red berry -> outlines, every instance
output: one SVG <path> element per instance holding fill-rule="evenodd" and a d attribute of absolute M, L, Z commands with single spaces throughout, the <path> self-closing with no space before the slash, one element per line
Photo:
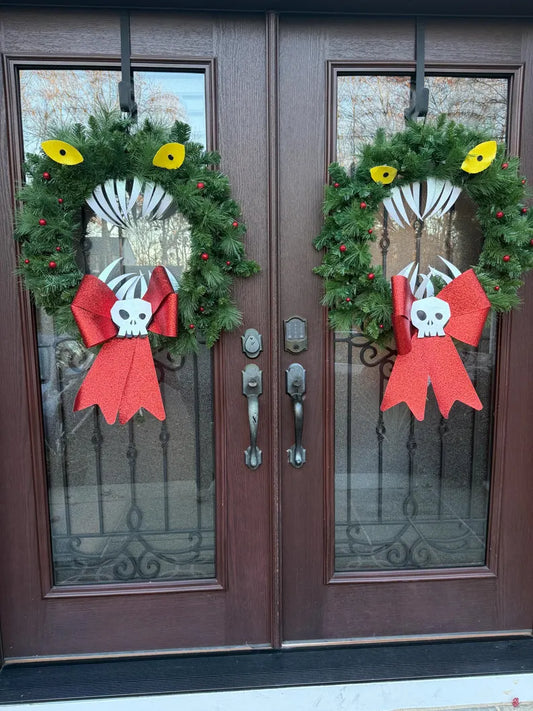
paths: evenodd
<path fill-rule="evenodd" d="M 51 178 L 50 174 L 49 173 L 45 171 L 46 172 L 43 172 L 42 176 L 44 180 L 50 180 Z"/>
<path fill-rule="evenodd" d="M 371 280 L 373 280 L 375 278 L 375 274 L 373 273 L 369 273 L 368 275 L 368 279 Z"/>
<path fill-rule="evenodd" d="M 510 166 L 509 165 L 506 161 L 505 163 L 503 163 L 501 167 L 503 168 L 501 169 L 506 169 Z"/>
<path fill-rule="evenodd" d="M 205 310 L 206 309 L 202 306 L 201 307 L 200 305 L 199 310 L 202 314 Z"/>
<path fill-rule="evenodd" d="M 530 240 L 530 245 L 533 246 L 533 239 Z"/>
<path fill-rule="evenodd" d="M 30 262 L 30 261 L 27 257 L 24 261 L 25 264 L 29 264 Z"/>
<path fill-rule="evenodd" d="M 233 227 L 236 228 L 240 225 L 239 224 L 238 221 L 233 221 L 232 224 Z"/>
<path fill-rule="evenodd" d="M 44 226 L 48 223 L 47 222 L 44 218 L 40 218 L 42 219 L 39 219 L 39 225 Z"/>
<path fill-rule="evenodd" d="M 345 244 L 341 244 L 339 247 L 340 252 L 344 253 L 345 252 L 347 248 Z"/>
<path fill-rule="evenodd" d="M 58 198 L 58 202 L 59 204 L 63 204 L 63 198 Z"/>
<path fill-rule="evenodd" d="M 495 291 L 499 291 L 500 290 L 500 286 L 496 285 L 494 288 Z"/>
<path fill-rule="evenodd" d="M 528 210 L 528 208 L 524 207 L 521 209 L 521 213 L 523 214 L 527 214 Z"/>
<path fill-rule="evenodd" d="M 206 261 L 210 258 L 209 257 L 208 253 L 204 252 L 201 255 L 201 259 L 205 261 Z"/>
<path fill-rule="evenodd" d="M 55 261 L 50 261 L 48 266 L 50 267 L 48 268 L 54 269 L 58 266 L 57 265 Z"/>
<path fill-rule="evenodd" d="M 346 297 L 346 302 L 351 302 L 351 298 L 350 297 Z"/>
<path fill-rule="evenodd" d="M 522 179 L 521 183 L 523 184 L 521 185 L 525 185 L 526 183 L 526 179 Z"/>
<path fill-rule="evenodd" d="M 341 185 L 337 182 L 335 182 L 334 185 L 335 188 L 339 188 L 340 186 Z"/>
<path fill-rule="evenodd" d="M 60 246 L 56 246 L 56 252 L 61 252 L 61 248 Z"/>
<path fill-rule="evenodd" d="M 198 182 L 197 184 L 197 188 L 201 190 L 202 189 L 206 186 L 205 185 L 203 182 Z"/>
<path fill-rule="evenodd" d="M 504 217 L 504 215 L 503 211 L 498 211 L 496 214 L 496 218 L 500 219 Z"/>
<path fill-rule="evenodd" d="M 364 201 L 360 203 L 360 208 L 362 209 L 366 209 L 367 207 L 366 201 L 365 203 Z"/>
<path fill-rule="evenodd" d="M 383 324 L 379 324 L 379 328 L 382 329 L 384 328 Z"/>
<path fill-rule="evenodd" d="M 195 325 L 191 323 L 190 325 L 189 323 L 189 329 L 191 329 L 191 330 L 195 328 Z"/>
<path fill-rule="evenodd" d="M 231 261 L 227 260 L 229 261 L 226 261 L 226 265 L 229 266 L 231 265 Z"/>
<path fill-rule="evenodd" d="M 373 229 L 371 228 L 369 229 L 368 230 L 368 234 L 372 234 L 373 233 Z"/>
<path fill-rule="evenodd" d="M 504 255 L 503 257 L 503 261 L 505 262 L 509 262 L 510 260 L 510 255 Z"/>

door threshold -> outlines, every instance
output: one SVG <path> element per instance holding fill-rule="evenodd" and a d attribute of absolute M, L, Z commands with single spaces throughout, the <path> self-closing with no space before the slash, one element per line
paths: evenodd
<path fill-rule="evenodd" d="M 419 635 L 398 635 L 331 639 L 299 640 L 285 641 L 281 644 L 283 649 L 297 649 L 333 647 L 338 648 L 346 646 L 363 645 L 377 645 L 403 643 L 432 642 L 442 642 L 458 640 L 466 640 L 471 641 L 493 639 L 505 639 L 531 637 L 533 633 L 532 629 L 520 629 L 522 630 L 491 631 L 460 633 L 427 634 Z"/>

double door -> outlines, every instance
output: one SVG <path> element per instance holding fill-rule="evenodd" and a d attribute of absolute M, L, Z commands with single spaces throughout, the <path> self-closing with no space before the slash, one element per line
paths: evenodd
<path fill-rule="evenodd" d="M 379 127 L 401 131 L 414 67 L 415 26 L 413 20 L 136 12 L 131 15 L 132 53 L 140 114 L 183 118 L 191 124 L 194 139 L 218 149 L 247 227 L 246 250 L 261 266 L 261 274 L 235 284 L 234 295 L 243 312 L 243 328 L 224 336 L 211 353 L 200 344 L 198 355 L 176 360 L 157 353 L 156 366 L 168 415 L 163 424 L 141 414 L 126 426 L 104 424 L 97 411 L 72 414 L 72 399 L 91 358 L 43 313 L 35 312 L 13 278 L 16 258 L 11 232 L 13 186 L 19 181 L 22 150 L 33 150 L 44 137 L 51 116 L 80 121 L 119 82 L 120 20 L 114 13 L 15 10 L 3 13 L 2 50 L 5 72 L 2 150 L 11 159 L 1 198 L 6 330 L 1 347 L 4 390 L 1 499 L 0 596 L 3 651 L 6 660 L 180 650 L 279 647 L 354 640 L 531 633 L 531 452 L 526 431 L 533 398 L 526 345 L 533 339 L 531 281 L 522 290 L 523 306 L 510 317 L 491 319 L 478 350 L 462 353 L 485 408 L 479 414 L 457 404 L 448 421 L 441 418 L 430 398 L 426 420 L 418 424 L 402 406 L 383 414 L 378 408 L 394 356 L 353 332 L 330 332 L 322 299 L 322 283 L 312 270 L 322 259 L 311 243 L 322 227 L 321 208 L 327 163 L 335 159 L 348 166 Z M 531 137 L 533 26 L 468 20 L 426 22 L 426 66 L 432 116 L 444 112 L 460 121 L 484 124 L 521 156 L 524 173 L 533 171 Z M 427 236 L 429 259 L 441 248 L 464 270 L 475 258 L 475 221 L 465 201 Z M 410 235 L 400 235 L 382 214 L 377 222 L 374 258 L 392 274 L 412 260 Z M 115 256 L 121 239 L 96 222 L 83 246 L 94 266 Z M 253 364 L 261 371 L 257 434 L 253 430 L 242 382 Z M 158 243 L 158 256 L 180 272 L 182 231 L 173 248 Z M 287 392 L 287 378 L 297 364 L 306 377 L 301 401 Z M 121 242 L 124 258 L 153 266 L 133 238 Z M 254 328 L 263 340 L 259 354 L 242 349 L 245 330 Z M 255 439 L 262 461 L 254 468 L 244 455 Z"/>

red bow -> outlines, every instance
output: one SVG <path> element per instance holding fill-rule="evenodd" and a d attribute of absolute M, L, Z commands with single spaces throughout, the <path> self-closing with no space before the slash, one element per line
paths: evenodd
<path fill-rule="evenodd" d="M 403 276 L 392 276 L 393 312 L 393 326 L 398 352 L 381 406 L 383 411 L 401 402 L 405 402 L 418 420 L 422 420 L 424 416 L 428 382 L 431 381 L 441 415 L 447 418 L 453 403 L 457 400 L 479 410 L 483 407 L 454 345 L 451 337 L 474 346 L 478 344 L 490 306 L 489 301 L 473 270 L 469 269 L 452 281 L 438 294 L 438 298 L 449 304 L 451 316 L 444 328 L 445 336 L 427 336 L 419 338 L 410 321 L 411 307 L 415 299 L 411 292 L 407 278 Z"/>
<path fill-rule="evenodd" d="M 148 337 L 139 336 L 123 338 L 116 337 L 118 330 L 110 315 L 110 311 L 117 299 L 116 294 L 102 281 L 93 275 L 85 275 L 71 305 L 72 311 L 86 347 L 90 347 L 104 343 L 79 390 L 74 403 L 74 412 L 98 404 L 108 424 L 115 422 L 118 413 L 121 425 L 125 423 L 141 408 L 145 408 L 161 421 L 166 418 Z M 167 336 L 177 336 L 178 300 L 164 268 L 158 265 L 153 271 L 146 293 L 142 298 L 152 306 L 152 319 L 147 328 L 152 332 Z"/>

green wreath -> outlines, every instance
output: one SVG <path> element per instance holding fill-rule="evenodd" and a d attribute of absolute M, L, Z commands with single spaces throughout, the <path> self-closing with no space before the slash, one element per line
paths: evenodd
<path fill-rule="evenodd" d="M 494 147 L 492 159 L 475 149 L 489 140 L 485 134 L 441 117 L 434 123 L 409 123 L 406 130 L 387 138 L 382 130 L 378 132 L 374 143 L 363 148 L 360 161 L 350 174 L 334 162 L 330 167 L 331 184 L 326 188 L 324 205 L 325 223 L 314 244 L 318 250 L 327 249 L 322 262 L 314 271 L 326 280 L 323 304 L 329 307 L 329 322 L 334 330 L 349 330 L 354 326 L 374 341 L 385 342 L 390 338 L 392 329 L 392 306 L 390 285 L 383 275 L 381 267 L 372 265 L 369 242 L 375 240 L 374 221 L 381 202 L 390 196 L 393 188 L 433 178 L 450 181 L 452 185 L 464 189 L 477 207 L 477 218 L 484 236 L 482 251 L 474 270 L 495 311 L 508 311 L 519 303 L 517 293 L 523 273 L 533 267 L 533 219 L 525 204 L 525 179 L 520 176 L 518 159 L 506 157 L 506 147 L 491 141 Z M 433 278 L 436 294 L 444 284 L 437 278 Z"/>
<path fill-rule="evenodd" d="M 58 331 L 77 332 L 70 307 L 83 275 L 79 265 L 81 244 L 84 237 L 84 205 L 95 189 L 109 180 L 131 180 L 158 185 L 169 195 L 190 226 L 190 258 L 179 282 L 178 337 L 172 339 L 149 333 L 153 349 L 165 347 L 177 355 L 197 350 L 198 331 L 210 347 L 215 343 L 223 330 L 232 330 L 241 323 L 241 313 L 229 294 L 233 277 L 248 277 L 260 270 L 256 262 L 246 259 L 243 241 L 245 230 L 238 204 L 231 199 L 229 182 L 226 176 L 211 167 L 221 162 L 218 153 L 204 151 L 200 144 L 189 142 L 190 127 L 180 121 L 171 126 L 157 125 L 148 121 L 139 127 L 116 113 L 104 113 L 89 118 L 87 126 L 77 124 L 55 131 L 51 137 L 54 150 L 28 156 L 25 165 L 27 184 L 17 193 L 22 205 L 18 214 L 15 235 L 21 245 L 20 272 L 37 305 L 53 315 Z M 169 169 L 173 155 L 163 156 L 163 161 L 154 158 L 163 146 L 181 144 L 183 162 L 178 169 Z"/>

